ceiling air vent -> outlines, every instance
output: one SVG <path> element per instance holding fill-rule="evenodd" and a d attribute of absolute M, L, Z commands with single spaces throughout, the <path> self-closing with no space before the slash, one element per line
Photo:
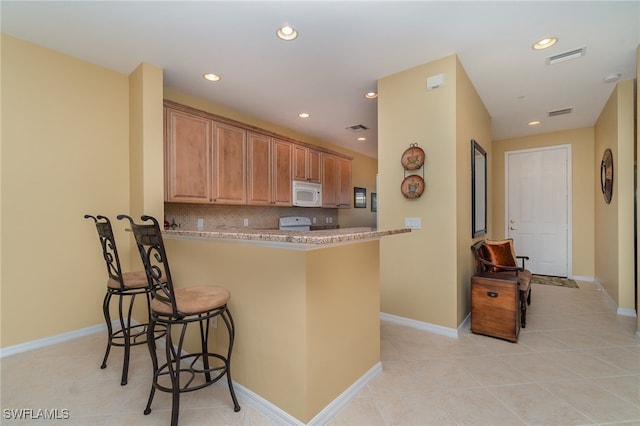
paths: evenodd
<path fill-rule="evenodd" d="M 582 47 L 577 49 L 565 52 L 555 55 L 546 58 L 546 64 L 550 65 L 566 61 L 572 59 L 578 58 L 585 55 L 586 51 L 586 47 Z"/>
<path fill-rule="evenodd" d="M 569 107 L 569 108 L 560 109 L 551 111 L 548 112 L 548 116 L 551 117 L 572 113 L 573 109 L 573 107 Z"/>
<path fill-rule="evenodd" d="M 369 129 L 369 128 L 361 124 L 357 124 L 357 125 L 350 126 L 345 129 L 355 132 L 359 132 L 364 131 Z"/>

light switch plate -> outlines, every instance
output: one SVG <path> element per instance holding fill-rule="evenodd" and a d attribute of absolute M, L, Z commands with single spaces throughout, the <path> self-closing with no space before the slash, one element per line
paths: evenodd
<path fill-rule="evenodd" d="M 415 229 L 421 229 L 421 218 L 419 217 L 409 217 L 405 218 L 405 226 L 406 228 Z"/>

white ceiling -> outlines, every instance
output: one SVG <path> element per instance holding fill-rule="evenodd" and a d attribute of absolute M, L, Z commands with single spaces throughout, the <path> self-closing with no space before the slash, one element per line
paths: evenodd
<path fill-rule="evenodd" d="M 128 74 L 144 61 L 163 68 L 166 86 L 377 158 L 377 101 L 364 100 L 363 93 L 375 89 L 377 79 L 456 53 L 493 119 L 494 140 L 593 125 L 615 85 L 601 80 L 606 74 L 621 73 L 621 79 L 634 79 L 636 50 L 640 42 L 640 1 L 613 2 L 473 1 L 294 1 L 195 1 L 46 2 L 1 0 L 1 32 Z M 586 56 L 558 64 L 546 65 L 545 57 L 586 46 Z M 288 22 L 301 33 L 296 41 L 284 42 L 275 37 L 276 28 Z M 559 43 L 543 52 L 530 49 L 533 42 L 548 36 L 559 37 Z M 573 106 L 573 114 L 549 118 L 546 112 Z M 208 71 L 222 75 L 219 83 L 206 82 L 201 76 Z M 345 128 L 359 123 L 370 129 L 356 134 Z M 310 112 L 310 119 L 298 119 L 297 112 Z M 542 125 L 530 127 L 527 122 L 541 119 Z M 354 140 L 361 135 L 368 137 L 366 143 Z"/>

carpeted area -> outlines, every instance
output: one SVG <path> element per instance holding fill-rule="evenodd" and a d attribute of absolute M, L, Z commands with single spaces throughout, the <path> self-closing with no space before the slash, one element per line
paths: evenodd
<path fill-rule="evenodd" d="M 538 275 L 533 275 L 531 283 L 535 284 L 539 284 L 556 286 L 572 288 L 579 288 L 575 280 L 566 278 L 552 276 Z"/>

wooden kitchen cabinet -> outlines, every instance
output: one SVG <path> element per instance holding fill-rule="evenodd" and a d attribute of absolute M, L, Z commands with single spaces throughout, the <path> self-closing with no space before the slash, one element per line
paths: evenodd
<path fill-rule="evenodd" d="M 247 151 L 246 130 L 239 127 L 215 122 L 215 137 L 213 141 L 213 163 L 212 202 L 220 204 L 245 204 L 247 199 L 247 164 L 246 159 Z"/>
<path fill-rule="evenodd" d="M 351 160 L 333 155 L 323 153 L 321 157 L 322 159 L 322 185 L 323 207 L 330 208 L 347 208 L 351 207 L 352 188 Z"/>
<path fill-rule="evenodd" d="M 272 170 L 271 174 L 272 178 L 272 204 L 279 206 L 292 206 L 292 176 L 293 154 L 293 144 L 289 142 L 274 138 L 272 143 L 273 145 L 272 152 L 273 150 Z"/>
<path fill-rule="evenodd" d="M 344 158 L 338 158 L 338 183 L 337 192 L 338 208 L 351 208 L 352 206 L 353 193 L 352 182 L 352 167 L 351 160 Z"/>
<path fill-rule="evenodd" d="M 190 107 L 165 100 L 164 104 L 165 120 L 165 201 L 170 202 L 214 204 L 292 206 L 292 180 L 298 180 L 323 184 L 323 207 L 338 208 L 351 207 L 352 197 L 351 174 L 351 158 L 289 139 L 283 136 Z"/>
<path fill-rule="evenodd" d="M 241 128 L 221 123 L 196 115 L 167 108 L 165 112 L 166 121 L 165 138 L 165 200 L 171 202 L 237 204 L 246 204 L 246 131 Z"/>
<path fill-rule="evenodd" d="M 292 190 L 291 186 L 292 176 L 292 158 L 293 148 L 290 142 L 279 140 L 266 135 L 250 132 L 248 138 L 248 189 L 247 204 L 254 205 L 269 205 L 292 206 Z"/>
<path fill-rule="evenodd" d="M 293 147 L 294 154 L 293 159 L 293 179 L 295 180 L 316 183 L 321 183 L 321 153 L 318 151 L 302 145 L 294 144 Z"/>
<path fill-rule="evenodd" d="M 209 203 L 211 194 L 211 178 L 212 174 L 211 147 L 213 121 L 183 112 L 165 108 L 165 200 L 170 202 Z"/>

